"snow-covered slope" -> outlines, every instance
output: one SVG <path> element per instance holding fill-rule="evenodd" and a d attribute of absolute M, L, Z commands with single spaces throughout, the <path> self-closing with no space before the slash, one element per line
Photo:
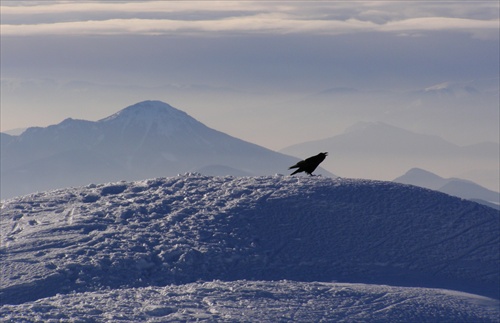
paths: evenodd
<path fill-rule="evenodd" d="M 276 176 L 260 177 L 212 177 L 195 174 L 130 182 L 116 182 L 35 194 L 6 201 L 2 206 L 0 263 L 2 274 L 0 316 L 42 320 L 67 318 L 112 321 L 122 318 L 128 321 L 148 320 L 203 319 L 218 321 L 357 321 L 361 320 L 390 321 L 496 321 L 500 314 L 498 301 L 483 296 L 499 298 L 499 214 L 493 209 L 426 189 L 395 183 L 363 180 Z M 446 288 L 481 296 L 428 288 Z"/>
<path fill-rule="evenodd" d="M 209 282 L 201 282 L 161 287 L 131 288 L 59 295 L 19 305 L 7 305 L 0 307 L 0 314 L 6 321 L 19 322 L 73 322 L 209 322 L 357 322 L 432 322 L 468 322 L 472 323 L 489 322 L 499 322 L 498 301 L 489 298 L 454 291 L 422 288 L 407 288 L 379 285 L 314 282 L 309 283 L 286 280 L 276 281 L 256 281 L 242 280 L 226 282 L 217 280 Z"/>
<path fill-rule="evenodd" d="M 403 175 L 394 179 L 394 182 L 415 185 L 435 190 L 455 196 L 471 200 L 484 201 L 486 205 L 496 206 L 500 205 L 500 194 L 496 192 L 487 189 L 473 182 L 466 180 L 455 178 L 444 178 L 425 170 L 417 168 L 412 168 Z"/>
<path fill-rule="evenodd" d="M 269 175 L 286 172 L 288 166 L 295 164 L 300 159 L 278 153 L 257 145 L 230 136 L 210 128 L 199 122 L 184 112 L 160 101 L 145 101 L 133 105 L 97 122 L 82 120 L 67 119 L 58 124 L 44 128 L 29 128 L 20 136 L 1 135 L 1 197 L 6 198 L 51 189 L 84 185 L 90 182 L 103 182 L 123 180 L 135 180 L 163 176 L 173 176 L 187 172 L 206 170 L 211 174 L 215 168 L 224 175 Z M 324 170 L 318 169 L 317 173 L 329 176 L 334 176 Z"/>

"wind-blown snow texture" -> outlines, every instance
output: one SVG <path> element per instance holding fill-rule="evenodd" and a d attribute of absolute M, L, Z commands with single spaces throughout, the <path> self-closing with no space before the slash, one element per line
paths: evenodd
<path fill-rule="evenodd" d="M 210 177 L 197 174 L 132 182 L 118 182 L 40 193 L 6 201 L 2 207 L 1 220 L 2 246 L 0 257 L 2 272 L 0 317 L 23 319 L 27 321 L 72 319 L 110 321 L 121 319 L 128 321 L 202 320 L 217 321 L 416 321 L 496 321 L 500 318 L 499 301 L 488 297 L 499 298 L 499 212 L 490 208 L 426 189 L 395 183 L 363 180 L 274 176 L 262 177 Z M 431 288 L 453 289 L 460 292 Z"/>

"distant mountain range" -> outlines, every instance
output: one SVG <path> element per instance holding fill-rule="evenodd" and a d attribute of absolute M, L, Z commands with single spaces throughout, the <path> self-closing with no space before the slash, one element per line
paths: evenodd
<path fill-rule="evenodd" d="M 472 80 L 466 82 L 446 81 L 408 90 L 396 89 L 389 91 L 379 91 L 360 88 L 339 87 L 329 88 L 306 97 L 302 100 L 297 112 L 301 109 L 305 110 L 301 116 L 306 117 L 316 111 L 324 111 L 322 120 L 317 121 L 335 127 L 354 123 L 360 120 L 373 121 L 380 121 L 422 133 L 432 133 L 449 139 L 454 142 L 473 143 L 485 141 L 493 141 L 498 142 L 499 96 L 499 78 Z M 302 109 L 305 105 L 309 109 Z"/>
<path fill-rule="evenodd" d="M 466 199 L 472 200 L 489 206 L 500 210 L 500 193 L 489 190 L 471 181 L 455 178 L 443 178 L 435 174 L 425 170 L 417 168 L 413 168 L 403 175 L 395 179 L 394 182 L 414 185 L 439 191 L 451 195 Z"/>
<path fill-rule="evenodd" d="M 391 180 L 413 168 L 432 169 L 443 174 L 453 174 L 457 177 L 462 174 L 484 174 L 475 178 L 471 175 L 473 181 L 487 187 L 497 187 L 499 175 L 499 144 L 486 142 L 467 146 L 459 146 L 449 142 L 437 136 L 416 133 L 381 122 L 360 122 L 349 128 L 342 134 L 324 139 L 297 144 L 285 148 L 279 151 L 294 156 L 305 156 L 310 155 L 317 151 L 328 151 L 330 155 L 324 162 L 324 167 L 342 177 L 355 177 L 376 179 Z"/>
<path fill-rule="evenodd" d="M 175 175 L 188 172 L 202 172 L 208 175 L 267 175 L 287 172 L 287 167 L 296 163 L 297 159 L 233 137 L 205 126 L 184 112 L 160 101 L 144 101 L 128 107 L 111 116 L 95 122 L 83 120 L 67 119 L 58 124 L 43 128 L 37 127 L 29 128 L 18 137 L 1 133 L 1 194 L 3 198 L 56 188 L 83 185 L 93 182 L 101 182 L 123 180 L 136 180 L 155 177 Z M 329 176 L 334 176 L 325 170 L 318 169 L 317 173 Z"/>
<path fill-rule="evenodd" d="M 12 136 L 17 136 L 22 134 L 26 129 L 27 128 L 15 128 L 17 129 L 13 129 L 6 131 L 2 132 L 2 134 L 4 134 Z"/>

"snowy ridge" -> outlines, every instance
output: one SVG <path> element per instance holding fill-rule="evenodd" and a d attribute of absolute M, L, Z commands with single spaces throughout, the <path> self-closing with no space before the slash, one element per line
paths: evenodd
<path fill-rule="evenodd" d="M 186 175 L 133 182 L 119 182 L 46 192 L 8 200 L 2 205 L 0 263 L 2 274 L 0 316 L 51 319 L 77 318 L 113 321 L 121 317 L 130 321 L 145 320 L 205 319 L 215 321 L 247 321 L 249 316 L 261 321 L 274 321 L 278 318 L 303 321 L 409 320 L 494 321 L 500 317 L 497 300 L 455 292 L 424 288 L 443 288 L 499 298 L 499 213 L 493 209 L 426 189 L 396 183 L 364 180 L 273 176 L 259 177 L 211 177 L 198 174 Z M 386 284 L 392 287 L 362 284 Z M 286 306 L 295 308 L 293 314 Z"/>

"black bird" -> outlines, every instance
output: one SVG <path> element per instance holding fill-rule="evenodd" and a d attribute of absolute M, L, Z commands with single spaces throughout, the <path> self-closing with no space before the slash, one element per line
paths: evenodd
<path fill-rule="evenodd" d="M 290 175 L 293 175 L 300 172 L 304 172 L 310 175 L 311 176 L 313 176 L 312 173 L 318 166 L 326 157 L 329 154 L 326 152 L 322 152 L 317 155 L 308 158 L 304 160 L 300 161 L 296 164 L 290 167 L 288 169 L 299 168 Z"/>

